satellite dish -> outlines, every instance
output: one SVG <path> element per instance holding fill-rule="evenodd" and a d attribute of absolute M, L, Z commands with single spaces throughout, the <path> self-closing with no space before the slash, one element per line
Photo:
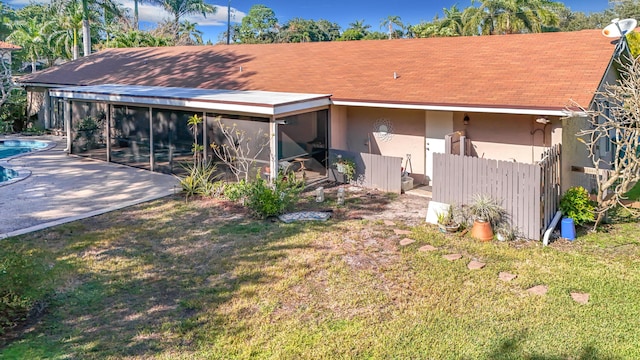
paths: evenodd
<path fill-rule="evenodd" d="M 602 31 L 602 33 L 605 37 L 614 38 L 620 37 L 635 29 L 637 25 L 637 21 L 634 19 L 625 19 L 621 20 L 617 19 L 613 19 L 611 24 L 605 27 Z"/>

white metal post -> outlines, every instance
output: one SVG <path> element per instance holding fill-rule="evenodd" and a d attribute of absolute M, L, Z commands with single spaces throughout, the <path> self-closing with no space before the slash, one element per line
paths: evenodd
<path fill-rule="evenodd" d="M 202 123 L 203 139 L 203 159 L 205 162 L 208 158 L 207 159 L 208 154 L 207 147 L 208 149 L 207 138 L 207 119 L 206 112 L 202 112 L 203 119 Z"/>
<path fill-rule="evenodd" d="M 153 126 L 153 116 L 152 107 L 149 107 L 149 142 L 150 140 L 149 148 L 150 154 L 149 152 L 150 158 L 150 169 L 151 171 L 155 171 L 154 147 Z"/>
<path fill-rule="evenodd" d="M 50 129 L 51 127 L 51 100 L 50 96 L 49 91 L 48 89 L 45 89 L 44 94 L 44 128 L 46 129 Z"/>
<path fill-rule="evenodd" d="M 111 131 L 112 111 L 112 107 L 110 103 L 107 103 L 106 120 L 106 158 L 107 162 L 111 162 Z"/>
<path fill-rule="evenodd" d="M 71 135 L 71 101 L 67 99 L 64 99 L 64 121 L 66 130 L 67 142 L 67 146 L 65 150 L 63 150 L 69 154 L 71 153 L 72 142 Z"/>
<path fill-rule="evenodd" d="M 275 121 L 275 117 L 272 116 L 269 124 L 270 138 L 270 180 L 273 184 L 278 175 L 279 165 L 278 156 L 279 158 L 278 149 L 278 130 L 278 125 Z"/>

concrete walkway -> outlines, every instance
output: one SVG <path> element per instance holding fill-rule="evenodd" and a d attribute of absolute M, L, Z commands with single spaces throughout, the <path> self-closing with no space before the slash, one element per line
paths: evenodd
<path fill-rule="evenodd" d="M 64 151 L 67 142 L 58 136 L 27 137 L 0 137 L 0 140 L 11 139 L 45 140 L 54 141 L 56 146 L 48 150 L 40 151 L 13 158 L 1 165 L 25 173 L 32 172 L 26 179 L 0 187 L 0 239 L 39 230 L 52 226 L 93 216 L 170 195 L 179 190 L 178 181 L 174 176 L 152 172 L 121 165 L 67 155 Z"/>

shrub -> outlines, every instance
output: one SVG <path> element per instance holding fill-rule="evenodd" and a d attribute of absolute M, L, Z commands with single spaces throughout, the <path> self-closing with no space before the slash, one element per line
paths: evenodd
<path fill-rule="evenodd" d="M 51 287 L 51 280 L 54 275 L 48 265 L 49 261 L 42 253 L 29 249 L 25 246 L 7 244 L 0 256 L 0 335 L 4 334 L 9 329 L 26 320 L 30 312 L 34 311 L 47 297 L 47 293 L 52 291 Z"/>
<path fill-rule="evenodd" d="M 0 133 L 10 133 L 14 131 L 14 127 L 19 127 L 15 130 L 22 130 L 25 124 L 25 110 L 27 102 L 26 91 L 19 89 L 14 89 L 7 100 L 0 108 Z"/>
<path fill-rule="evenodd" d="M 253 215 L 259 218 L 265 218 L 282 214 L 286 211 L 296 202 L 298 194 L 304 189 L 304 181 L 296 179 L 292 173 L 286 174 L 280 173 L 272 186 L 265 180 L 258 176 L 255 180 L 248 182 L 242 180 L 236 183 L 228 184 L 225 189 L 225 196 L 232 201 L 239 201 L 251 211 Z"/>
<path fill-rule="evenodd" d="M 186 200 L 195 195 L 208 196 L 219 196 L 222 192 L 223 185 L 216 180 L 218 176 L 216 173 L 217 169 L 216 165 L 209 161 L 197 161 L 193 164 L 184 165 L 184 167 L 188 174 L 185 177 L 179 178 L 181 187 L 186 195 Z"/>
<path fill-rule="evenodd" d="M 565 216 L 573 219 L 576 225 L 581 225 L 585 223 L 592 222 L 595 220 L 595 207 L 593 201 L 590 200 L 588 191 L 584 188 L 579 186 L 570 188 L 563 196 L 560 201 L 560 209 Z"/>
<path fill-rule="evenodd" d="M 247 195 L 249 187 L 251 183 L 247 182 L 243 179 L 238 182 L 232 183 L 228 183 L 224 188 L 224 195 L 228 200 L 236 202 L 240 202 L 244 203 L 244 201 Z"/>

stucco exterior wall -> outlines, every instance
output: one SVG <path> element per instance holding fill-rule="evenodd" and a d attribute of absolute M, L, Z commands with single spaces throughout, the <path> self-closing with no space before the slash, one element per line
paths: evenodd
<path fill-rule="evenodd" d="M 347 107 L 341 106 L 332 105 L 330 108 L 330 118 L 329 122 L 330 132 L 330 142 L 329 147 L 335 149 L 348 150 L 347 137 Z"/>
<path fill-rule="evenodd" d="M 548 117 L 551 122 L 546 126 L 535 121 L 539 116 L 528 115 L 469 113 L 469 124 L 464 126 L 463 119 L 466 113 L 454 113 L 454 131 L 464 130 L 472 145 L 472 155 L 483 158 L 528 163 L 532 163 L 540 159 L 543 152 L 550 146 L 561 141 L 559 128 L 562 124 L 558 118 Z"/>
<path fill-rule="evenodd" d="M 411 167 L 409 171 L 417 182 L 423 182 L 425 171 L 425 112 L 421 110 L 409 110 L 355 107 L 348 107 L 347 112 L 348 119 L 347 132 L 347 150 L 355 152 L 362 152 L 403 158 L 402 165 L 406 162 L 407 154 L 411 154 Z M 387 122 L 393 127 L 390 136 L 383 136 L 375 131 L 374 126 L 379 121 Z"/>
<path fill-rule="evenodd" d="M 589 192 L 596 189 L 595 176 L 571 171 L 572 166 L 594 168 L 593 163 L 589 156 L 586 146 L 577 140 L 576 134 L 581 130 L 591 126 L 589 117 L 574 117 L 562 119 L 562 166 L 561 170 L 562 182 L 562 194 L 571 187 L 576 186 L 584 186 Z M 597 91 L 604 91 L 608 84 L 616 84 L 618 77 L 617 63 L 613 62 L 605 73 Z M 610 152 L 606 154 L 606 150 L 598 148 L 601 152 L 601 156 L 613 156 Z M 585 108 L 588 108 L 594 104 L 577 104 Z"/>
<path fill-rule="evenodd" d="M 37 115 L 37 119 L 34 125 L 39 128 L 44 128 L 45 122 L 45 113 L 47 109 L 45 105 L 45 95 L 46 89 L 38 87 L 28 87 L 27 90 L 27 113 L 29 117 Z"/>
<path fill-rule="evenodd" d="M 582 186 L 590 191 L 595 184 L 592 181 L 592 177 L 582 173 L 572 171 L 571 166 L 586 167 L 593 167 L 593 164 L 589 158 L 586 146 L 577 140 L 576 133 L 589 125 L 588 118 L 582 117 L 567 118 L 562 120 L 563 126 L 562 168 L 561 166 L 562 190 L 562 194 L 569 188 L 573 186 Z"/>

